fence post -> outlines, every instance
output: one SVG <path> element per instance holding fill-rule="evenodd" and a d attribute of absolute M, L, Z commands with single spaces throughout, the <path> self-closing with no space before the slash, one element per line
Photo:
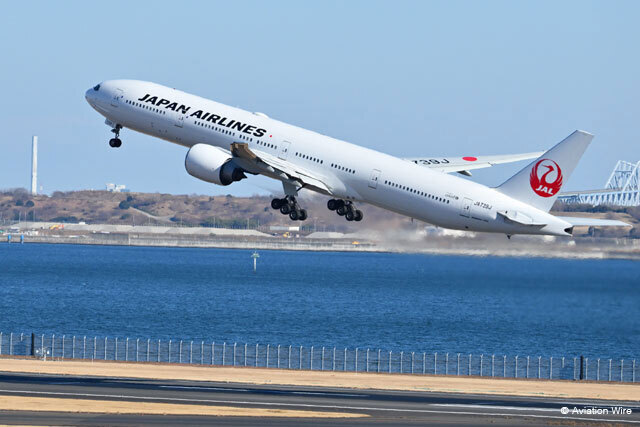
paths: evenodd
<path fill-rule="evenodd" d="M 105 337 L 104 352 L 104 360 L 107 360 L 107 351 L 108 341 L 108 337 Z"/>
<path fill-rule="evenodd" d="M 162 340 L 158 339 L 157 352 L 157 362 L 160 362 L 160 353 L 161 345 L 161 341 Z"/>
<path fill-rule="evenodd" d="M 146 361 L 149 362 L 150 354 L 150 339 L 147 339 L 146 354 Z"/>
<path fill-rule="evenodd" d="M 51 359 L 54 360 L 55 344 L 55 334 L 52 334 L 52 341 L 51 348 L 52 346 L 51 355 Z M 106 360 L 106 355 L 105 358 Z"/>
<path fill-rule="evenodd" d="M 529 370 L 530 360 L 530 356 L 527 356 L 527 360 L 526 373 L 526 378 L 529 378 Z"/>
<path fill-rule="evenodd" d="M 457 356 L 457 374 L 455 375 L 459 376 L 460 374 L 460 353 L 458 353 Z"/>
<path fill-rule="evenodd" d="M 64 359 L 65 355 L 65 335 L 63 335 L 62 338 L 62 359 Z"/>
<path fill-rule="evenodd" d="M 334 345 L 333 352 L 332 367 L 332 371 L 335 371 L 336 352 L 336 347 Z M 378 365 L 379 367 L 379 364 Z M 378 370 L 379 372 L 379 369 Z"/>
<path fill-rule="evenodd" d="M 247 353 L 248 345 L 249 344 L 245 343 L 244 350 L 244 365 L 246 368 L 247 364 Z"/>
<path fill-rule="evenodd" d="M 215 357 L 215 341 L 212 341 L 211 348 L 211 365 L 213 366 L 215 364 L 215 360 L 214 355 Z"/>
<path fill-rule="evenodd" d="M 472 354 L 469 354 L 469 362 L 468 371 L 468 375 L 471 376 L 472 364 Z"/>
<path fill-rule="evenodd" d="M 491 360 L 492 358 L 491 371 L 491 375 L 492 377 L 496 376 L 494 375 L 494 371 L 495 363 L 494 365 L 495 359 L 495 354 L 493 354 Z"/>
<path fill-rule="evenodd" d="M 10 351 L 9 354 L 12 355 L 13 353 L 13 334 L 11 331 L 10 336 L 10 340 L 9 347 Z"/>
<path fill-rule="evenodd" d="M 179 345 L 179 362 L 177 363 L 182 363 L 183 344 L 183 340 L 180 340 Z"/>
<path fill-rule="evenodd" d="M 620 381 L 623 382 L 623 369 L 624 359 L 621 359 L 621 363 L 620 376 Z"/>
<path fill-rule="evenodd" d="M 515 370 L 514 368 L 515 374 L 515 378 L 517 378 L 518 372 L 518 357 L 516 354 L 515 359 Z"/>
<path fill-rule="evenodd" d="M 435 352 L 434 355 L 434 375 L 437 375 L 437 352 Z"/>
<path fill-rule="evenodd" d="M 403 351 L 401 351 L 400 354 L 400 373 L 403 373 Z"/>
<path fill-rule="evenodd" d="M 125 361 L 128 361 L 128 353 L 129 341 L 129 337 L 126 338 L 125 347 Z"/>
<path fill-rule="evenodd" d="M 314 346 L 311 346 L 310 351 L 310 370 L 313 370 L 313 360 L 314 350 Z"/>
<path fill-rule="evenodd" d="M 446 353 L 445 356 L 445 375 L 448 375 L 448 367 L 449 353 Z"/>
<path fill-rule="evenodd" d="M 94 345 L 92 361 L 93 360 L 96 358 L 97 342 L 97 338 L 98 337 L 94 336 Z M 44 343 L 43 346 L 44 348 Z"/>
<path fill-rule="evenodd" d="M 369 372 L 369 348 L 367 348 L 366 357 L 366 372 Z"/>
<path fill-rule="evenodd" d="M 75 359 L 75 334 L 72 338 L 72 359 Z"/>
<path fill-rule="evenodd" d="M 277 347 L 277 367 L 279 370 L 280 366 L 280 350 L 281 346 L 279 344 Z M 324 351 L 324 346 L 323 348 L 323 353 Z"/>
<path fill-rule="evenodd" d="M 597 361 L 597 367 L 596 380 L 599 381 L 600 379 L 600 358 L 598 358 Z"/>
<path fill-rule="evenodd" d="M 412 355 L 411 360 L 411 372 L 413 375 L 414 371 L 414 352 L 412 352 L 411 355 Z"/>
<path fill-rule="evenodd" d="M 258 362 L 259 348 L 259 344 L 256 344 L 255 361 L 255 367 L 258 367 Z"/>
<path fill-rule="evenodd" d="M 1 331 L 0 333 L 0 355 L 2 355 L 2 335 L 3 335 Z"/>
<path fill-rule="evenodd" d="M 635 382 L 635 377 L 636 365 L 636 361 L 637 360 L 633 359 L 632 370 L 632 382 Z"/>
<path fill-rule="evenodd" d="M 233 349 L 233 361 L 232 366 L 235 366 L 236 364 L 236 354 L 237 342 L 234 342 Z"/>
<path fill-rule="evenodd" d="M 136 362 L 140 361 L 139 360 L 139 338 L 136 338 Z"/>
<path fill-rule="evenodd" d="M 554 357 L 550 356 L 550 368 L 549 379 L 553 379 L 553 374 L 552 376 L 553 370 L 552 372 L 553 366 L 553 358 Z"/>
<path fill-rule="evenodd" d="M 226 352 L 226 342 L 227 341 L 223 342 L 222 363 L 222 366 L 226 365 L 225 364 Z"/>
<path fill-rule="evenodd" d="M 266 355 L 266 366 L 268 369 L 269 365 L 269 356 L 270 348 L 270 344 L 267 344 Z"/>
<path fill-rule="evenodd" d="M 541 377 L 541 356 L 539 356 L 538 359 L 538 379 L 542 378 Z"/>
<path fill-rule="evenodd" d="M 506 357 L 507 359 L 506 355 L 503 355 L 503 377 L 506 377 Z"/>
<path fill-rule="evenodd" d="M 609 381 L 611 381 L 612 377 L 612 361 L 613 360 L 609 359 Z"/>
<path fill-rule="evenodd" d="M 300 346 L 299 353 L 299 369 L 302 370 L 302 360 L 303 346 Z M 346 354 L 346 348 L 345 350 L 345 356 Z M 345 369 L 346 371 L 346 367 L 345 365 Z"/>
<path fill-rule="evenodd" d="M 323 345 L 322 349 L 321 362 L 321 369 L 323 372 L 324 368 L 324 364 L 325 352 L 325 348 Z"/>
<path fill-rule="evenodd" d="M 573 378 L 574 380 L 578 379 L 576 377 L 577 359 L 575 356 L 573 359 Z"/>
<path fill-rule="evenodd" d="M 170 338 L 168 345 L 168 363 L 171 363 L 170 356 L 171 358 L 171 347 L 172 341 Z"/>
<path fill-rule="evenodd" d="M 355 353 L 355 372 L 358 372 L 358 349 L 356 346 Z"/>
<path fill-rule="evenodd" d="M 388 363 L 389 367 L 388 368 L 388 372 L 391 373 L 391 365 L 392 351 L 389 351 L 389 359 Z"/>
<path fill-rule="evenodd" d="M 587 380 L 588 380 L 588 358 L 585 358 L 585 375 L 584 379 Z"/>
<path fill-rule="evenodd" d="M 116 335 L 115 340 L 115 353 L 114 360 L 118 361 L 117 360 L 117 356 L 118 342 L 118 338 Z"/>
<path fill-rule="evenodd" d="M 479 373 L 482 378 L 483 372 L 483 354 L 481 354 L 480 357 L 480 369 Z"/>
<path fill-rule="evenodd" d="M 84 336 L 83 339 L 83 359 L 86 359 L 86 336 Z"/>
<path fill-rule="evenodd" d="M 423 352 L 423 372 L 421 373 L 426 374 L 426 352 Z"/>
<path fill-rule="evenodd" d="M 289 345 L 288 354 L 288 369 L 291 369 L 291 363 L 292 347 L 293 346 Z M 334 366 L 335 364 L 335 347 L 334 349 Z"/>

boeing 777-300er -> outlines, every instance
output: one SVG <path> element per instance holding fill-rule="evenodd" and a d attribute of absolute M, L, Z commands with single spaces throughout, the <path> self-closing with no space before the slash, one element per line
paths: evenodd
<path fill-rule="evenodd" d="M 109 142 L 111 147 L 121 147 L 120 131 L 127 128 L 187 147 L 185 166 L 189 174 L 204 181 L 225 186 L 245 178 L 247 174 L 267 176 L 282 182 L 284 197 L 272 199 L 271 207 L 295 220 L 305 221 L 308 213 L 298 203 L 297 194 L 303 188 L 329 196 L 327 208 L 351 221 L 362 221 L 364 212 L 356 208 L 356 203 L 364 202 L 438 226 L 452 229 L 513 234 L 571 235 L 575 226 L 589 225 L 598 226 L 627 225 L 619 221 L 553 216 L 549 212 L 562 186 L 568 179 L 593 137 L 590 133 L 577 130 L 548 151 L 512 155 L 447 157 L 399 158 L 275 120 L 263 113 L 246 111 L 154 83 L 134 80 L 108 80 L 86 91 L 85 98 L 92 107 L 104 116 L 114 135 Z M 536 159 L 500 186 L 491 188 L 453 174 L 471 175 L 469 170 L 529 159 Z"/>

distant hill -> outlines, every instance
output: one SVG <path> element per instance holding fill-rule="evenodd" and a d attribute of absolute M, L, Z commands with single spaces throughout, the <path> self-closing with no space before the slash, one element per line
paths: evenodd
<path fill-rule="evenodd" d="M 24 189 L 0 191 L 0 222 L 13 221 L 20 219 L 57 222 L 75 222 L 121 224 L 178 224 L 186 226 L 208 226 L 232 228 L 255 228 L 276 225 L 301 225 L 304 229 L 326 231 L 353 232 L 360 230 L 373 230 L 389 232 L 403 229 L 408 230 L 424 226 L 421 222 L 369 205 L 357 204 L 365 216 L 361 223 L 350 223 L 327 209 L 326 204 L 328 198 L 309 192 L 302 192 L 299 198 L 300 204 L 309 212 L 309 218 L 303 222 L 295 222 L 270 207 L 271 196 L 236 197 L 229 195 L 210 196 L 202 195 L 178 195 L 154 193 L 116 193 L 104 191 L 88 191 L 54 192 L 51 196 L 41 195 L 33 197 Z M 635 225 L 634 229 L 624 228 L 597 230 L 598 235 L 640 237 L 640 208 L 614 208 L 601 206 L 593 207 L 586 205 L 568 205 L 556 203 L 553 212 L 583 212 L 574 216 L 586 215 L 601 218 L 615 218 Z"/>

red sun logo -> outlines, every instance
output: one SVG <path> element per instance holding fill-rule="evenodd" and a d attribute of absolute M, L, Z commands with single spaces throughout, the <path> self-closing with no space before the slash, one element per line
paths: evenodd
<path fill-rule="evenodd" d="M 542 197 L 552 197 L 558 193 L 563 183 L 563 177 L 561 169 L 557 163 L 550 159 L 540 159 L 533 167 L 530 176 L 530 183 L 531 187 L 536 194 Z"/>

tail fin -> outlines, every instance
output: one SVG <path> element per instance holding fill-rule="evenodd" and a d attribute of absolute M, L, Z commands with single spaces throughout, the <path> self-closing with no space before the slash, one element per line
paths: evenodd
<path fill-rule="evenodd" d="M 555 201 L 563 183 L 567 181 L 594 136 L 584 131 L 577 130 L 502 184 L 497 189 L 504 194 L 545 211 L 549 211 Z"/>

